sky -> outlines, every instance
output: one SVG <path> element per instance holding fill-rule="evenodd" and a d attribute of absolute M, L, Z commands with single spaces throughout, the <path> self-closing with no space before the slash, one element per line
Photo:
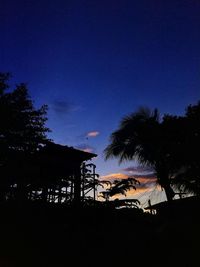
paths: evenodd
<path fill-rule="evenodd" d="M 46 103 L 49 107 L 47 125 L 52 131 L 49 136 L 57 143 L 71 146 L 98 154 L 94 162 L 97 166 L 97 171 L 103 178 L 120 177 L 132 174 L 147 174 L 142 170 L 138 171 L 137 163 L 131 161 L 118 166 L 117 160 L 104 160 L 103 151 L 109 143 L 109 135 L 118 128 L 119 123 L 124 116 L 136 110 L 140 106 L 147 106 L 151 108 L 158 108 L 161 114 L 183 114 L 187 105 L 196 103 L 200 98 L 200 2 L 196 0 L 155 0 L 151 1 L 147 0 L 95 0 L 0 0 L 0 71 L 12 73 L 13 78 L 11 82 L 14 85 L 21 82 L 27 83 L 31 97 L 37 108 Z M 147 184 L 152 184 L 151 178 Z"/>

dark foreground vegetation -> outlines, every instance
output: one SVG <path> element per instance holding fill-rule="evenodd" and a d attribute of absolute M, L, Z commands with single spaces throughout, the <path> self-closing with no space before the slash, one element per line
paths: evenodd
<path fill-rule="evenodd" d="M 7 203 L 7 206 L 1 207 L 1 222 L 0 233 L 1 237 L 0 260 L 0 266 L 199 266 L 199 252 L 200 228 L 199 230 L 200 221 L 197 210 L 192 208 L 187 212 L 179 212 L 177 211 L 163 215 L 153 215 L 145 213 L 138 209 L 123 209 L 119 210 L 100 208 L 96 209 L 92 208 L 88 208 L 76 210 L 57 205 L 39 205 L 35 203 L 17 206 L 17 204 Z"/>

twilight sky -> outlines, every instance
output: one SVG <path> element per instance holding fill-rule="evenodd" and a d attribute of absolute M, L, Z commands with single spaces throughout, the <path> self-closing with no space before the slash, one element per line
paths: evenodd
<path fill-rule="evenodd" d="M 24 82 L 28 84 L 30 94 L 37 107 L 45 103 L 49 106 L 48 125 L 52 130 L 50 136 L 55 142 L 98 153 L 98 158 L 94 161 L 97 166 L 97 172 L 101 175 L 106 176 L 115 173 L 122 175 L 133 173 L 140 173 L 131 162 L 118 166 L 116 159 L 104 162 L 102 152 L 109 142 L 109 136 L 117 127 L 122 117 L 136 110 L 139 106 L 143 105 L 153 108 L 157 107 L 161 113 L 182 114 L 187 105 L 196 103 L 200 98 L 200 2 L 196 0 L 155 0 L 151 1 L 145 0 L 136 1 L 132 0 L 38 0 L 1 0 L 0 5 L 0 71 L 10 71 L 13 75 L 12 83 Z"/>

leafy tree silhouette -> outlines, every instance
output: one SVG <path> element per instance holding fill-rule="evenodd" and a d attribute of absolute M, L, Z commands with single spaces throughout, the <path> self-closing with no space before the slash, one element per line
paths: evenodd
<path fill-rule="evenodd" d="M 106 182 L 109 184 L 106 184 L 108 187 L 106 191 L 104 191 L 100 192 L 100 196 L 104 198 L 107 202 L 108 201 L 110 197 L 120 194 L 127 196 L 126 195 L 127 191 L 128 191 L 131 189 L 136 189 L 135 185 L 140 184 L 138 180 L 134 178 L 130 177 L 126 179 L 116 180 L 115 179 L 112 183 L 108 181 L 104 181 L 105 184 Z"/>
<path fill-rule="evenodd" d="M 163 133 L 159 116 L 158 110 L 156 109 L 152 111 L 149 108 L 142 107 L 137 111 L 129 115 L 122 119 L 121 123 L 118 130 L 112 133 L 110 140 L 110 143 L 105 150 L 106 159 L 111 157 L 115 157 L 119 158 L 119 162 L 126 160 L 138 160 L 141 164 L 150 166 L 154 169 L 160 184 L 164 189 L 168 200 L 172 200 L 174 196 L 174 192 L 170 185 L 170 171 L 167 156 L 168 152 L 166 149 L 166 140 L 163 139 Z"/>
<path fill-rule="evenodd" d="M 45 125 L 47 118 L 46 116 L 47 112 L 47 106 L 45 105 L 38 109 L 34 109 L 33 103 L 28 93 L 28 90 L 26 85 L 22 83 L 18 85 L 11 92 L 9 84 L 9 80 L 11 76 L 9 73 L 0 73 L 0 152 L 0 163 L 1 179 L 0 181 L 1 199 L 5 199 L 5 194 L 6 188 L 15 183 L 17 178 L 19 193 L 20 195 L 23 190 L 23 172 L 23 168 L 25 165 L 26 158 L 39 149 L 41 145 L 46 143 L 48 139 L 46 135 L 49 130 Z"/>
<path fill-rule="evenodd" d="M 119 158 L 119 162 L 126 160 L 132 160 L 136 159 L 141 164 L 149 166 L 154 169 L 158 182 L 165 191 L 168 200 L 172 200 L 175 194 L 173 189 L 177 189 L 182 192 L 191 192 L 200 195 L 200 179 L 199 175 L 200 171 L 200 161 L 198 156 L 200 148 L 200 101 L 198 104 L 188 106 L 186 110 L 185 116 L 164 115 L 161 121 L 157 109 L 152 111 L 147 108 L 141 108 L 137 111 L 126 117 L 122 120 L 118 130 L 112 133 L 110 140 L 110 143 L 105 150 L 106 159 L 113 157 Z"/>
<path fill-rule="evenodd" d="M 171 164 L 178 170 L 175 174 L 172 180 L 172 183 L 174 187 L 179 189 L 179 191 L 187 193 L 192 193 L 196 195 L 200 195 L 200 160 L 199 156 L 200 144 L 200 101 L 195 105 L 189 105 L 186 109 L 185 115 L 177 117 L 175 116 L 167 116 L 163 119 L 165 123 L 169 123 L 174 132 L 173 137 L 173 143 L 171 139 L 171 143 L 172 159 Z"/>

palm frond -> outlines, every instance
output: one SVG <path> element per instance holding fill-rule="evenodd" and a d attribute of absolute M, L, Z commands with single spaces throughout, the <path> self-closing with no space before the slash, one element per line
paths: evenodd
<path fill-rule="evenodd" d="M 180 192 L 188 194 L 200 195 L 200 180 L 199 167 L 197 172 L 195 169 L 191 168 L 187 168 L 182 171 L 182 172 L 175 175 L 171 181 L 172 186 Z"/>
<path fill-rule="evenodd" d="M 130 178 L 118 180 L 114 180 L 109 189 L 105 190 L 107 191 L 100 192 L 100 196 L 107 200 L 111 197 L 117 195 L 117 194 L 121 194 L 126 196 L 127 191 L 128 191 L 132 189 L 136 190 L 136 185 L 138 185 L 141 183 L 138 180 L 132 177 L 128 177 Z"/>
<path fill-rule="evenodd" d="M 148 164 L 152 165 L 153 158 L 152 155 L 152 151 L 157 138 L 155 138 L 155 134 L 157 129 L 158 123 L 158 119 L 159 115 L 157 110 L 152 111 L 145 107 L 141 107 L 139 110 L 123 118 L 121 122 L 118 130 L 112 133 L 110 137 L 110 143 L 104 151 L 105 157 L 106 160 L 110 158 L 118 158 L 120 163 L 127 160 L 137 160 L 143 164 Z"/>

